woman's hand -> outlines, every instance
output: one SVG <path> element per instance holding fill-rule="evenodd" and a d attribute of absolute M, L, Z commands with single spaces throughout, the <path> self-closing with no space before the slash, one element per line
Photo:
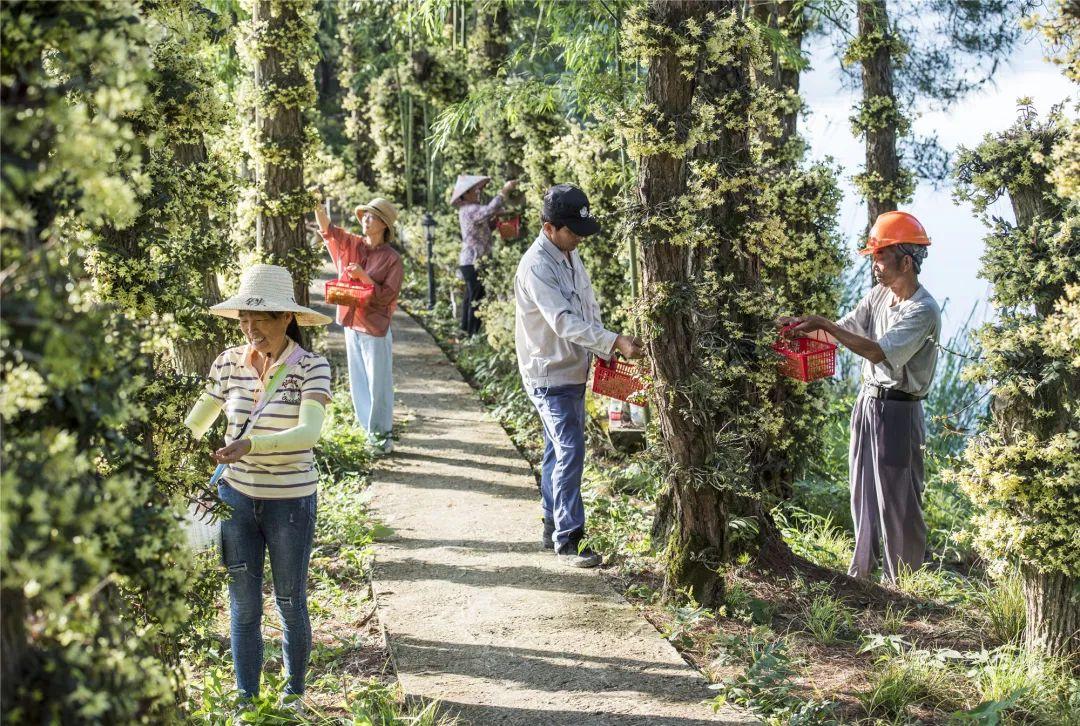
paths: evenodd
<path fill-rule="evenodd" d="M 345 271 L 351 279 L 370 285 L 374 284 L 373 280 L 359 264 L 355 263 L 350 263 L 345 267 Z"/>
<path fill-rule="evenodd" d="M 233 463 L 239 461 L 251 451 L 251 441 L 248 439 L 240 439 L 214 452 L 213 459 L 219 463 Z"/>

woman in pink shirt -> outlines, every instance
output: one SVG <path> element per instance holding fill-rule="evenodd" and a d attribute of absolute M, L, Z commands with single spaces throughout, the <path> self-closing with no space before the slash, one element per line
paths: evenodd
<path fill-rule="evenodd" d="M 387 199 L 376 198 L 366 205 L 356 206 L 355 213 L 365 234 L 356 235 L 332 224 L 323 206 L 316 206 L 315 212 L 321 235 L 338 271 L 339 279 L 353 279 L 373 286 L 374 290 L 370 300 L 362 306 L 337 305 L 337 322 L 344 327 L 351 393 L 358 422 L 368 433 L 373 446 L 387 453 L 392 452 L 393 395 L 391 318 L 396 306 L 403 279 L 403 264 L 399 253 L 390 245 L 396 238 L 394 225 L 398 216 L 397 208 Z"/>

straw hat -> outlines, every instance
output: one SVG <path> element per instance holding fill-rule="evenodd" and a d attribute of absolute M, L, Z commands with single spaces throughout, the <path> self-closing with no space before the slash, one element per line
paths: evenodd
<path fill-rule="evenodd" d="M 361 204 L 355 208 L 354 213 L 358 220 L 362 220 L 362 212 L 368 211 L 372 213 L 382 221 L 383 221 L 387 228 L 385 241 L 390 242 L 396 240 L 396 235 L 395 224 L 398 218 L 399 213 L 395 205 L 385 198 L 374 198 L 367 205 Z"/>
<path fill-rule="evenodd" d="M 479 184 L 490 182 L 491 178 L 487 176 L 471 175 L 459 175 L 455 184 L 450 201 L 451 205 L 455 204 L 463 195 Z"/>
<path fill-rule="evenodd" d="M 246 269 L 242 275 L 239 291 L 231 298 L 210 308 L 211 313 L 224 317 L 236 319 L 241 311 L 274 312 L 292 312 L 296 314 L 297 323 L 302 326 L 325 325 L 333 321 L 330 317 L 295 302 L 293 278 L 287 269 L 279 266 L 263 264 L 256 264 Z"/>

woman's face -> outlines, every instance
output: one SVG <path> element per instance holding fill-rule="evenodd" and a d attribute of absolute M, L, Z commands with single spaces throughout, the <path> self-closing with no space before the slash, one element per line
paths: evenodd
<path fill-rule="evenodd" d="M 242 332 L 250 344 L 261 354 L 270 356 L 275 355 L 282 349 L 285 343 L 286 331 L 294 317 L 292 313 L 281 314 L 276 317 L 261 312 L 241 311 L 239 315 L 239 323 Z"/>
<path fill-rule="evenodd" d="M 472 188 L 461 197 L 461 200 L 466 203 L 479 203 L 482 191 L 486 185 L 487 182 L 482 182 Z"/>
<path fill-rule="evenodd" d="M 373 241 L 384 241 L 387 225 L 376 215 L 370 211 L 366 211 L 361 218 L 361 222 L 364 235 Z"/>

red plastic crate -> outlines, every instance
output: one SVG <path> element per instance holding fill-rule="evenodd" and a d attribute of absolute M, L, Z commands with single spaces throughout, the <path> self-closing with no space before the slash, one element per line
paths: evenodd
<path fill-rule="evenodd" d="M 500 237 L 504 240 L 510 240 L 515 239 L 521 234 L 521 218 L 518 214 L 513 216 L 498 217 L 496 224 Z"/>
<path fill-rule="evenodd" d="M 825 341 L 807 337 L 789 338 L 781 337 L 772 347 L 781 357 L 780 370 L 785 376 L 804 382 L 809 382 L 834 375 L 835 371 L 836 345 Z"/>
<path fill-rule="evenodd" d="M 373 286 L 354 280 L 339 279 L 325 283 L 325 299 L 328 304 L 348 306 L 365 306 L 370 300 L 374 291 Z"/>
<path fill-rule="evenodd" d="M 637 367 L 629 362 L 613 360 L 609 362 L 598 358 L 595 364 L 592 387 L 594 393 L 639 405 L 643 403 L 641 394 L 645 389 L 645 382 L 639 377 Z"/>

